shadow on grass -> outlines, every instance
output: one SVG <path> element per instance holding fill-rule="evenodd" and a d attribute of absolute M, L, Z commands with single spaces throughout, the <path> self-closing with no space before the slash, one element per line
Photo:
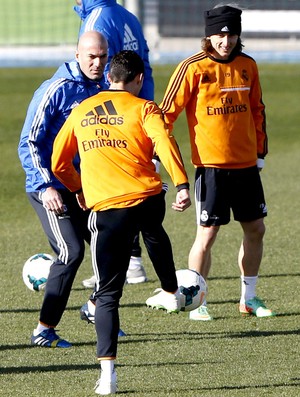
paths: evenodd
<path fill-rule="evenodd" d="M 0 309 L 0 314 L 3 313 L 38 313 L 40 312 L 40 308 L 15 308 L 13 309 Z M 120 305 L 123 307 L 140 308 L 144 308 L 146 307 L 145 303 L 131 303 L 133 304 L 128 304 Z M 71 306 L 73 307 L 68 307 L 64 310 L 67 311 L 79 311 L 81 308 L 81 306 Z"/>
<path fill-rule="evenodd" d="M 261 389 L 298 387 L 300 384 L 300 378 L 291 378 L 284 382 L 272 383 L 256 385 L 255 384 L 247 385 L 227 385 L 216 387 L 197 387 L 197 388 L 188 386 L 187 388 L 183 387 L 178 387 L 174 388 L 174 392 L 179 392 L 204 391 L 215 391 L 238 390 L 257 390 Z M 1 368 L 1 374 L 5 375 L 35 373 L 43 373 L 60 371 L 70 371 L 99 370 L 99 364 L 74 364 L 72 365 L 55 365 L 34 367 L 30 366 L 13 367 Z M 174 366 L 178 367 L 179 365 L 185 367 L 190 365 L 203 364 L 202 360 L 201 362 L 184 362 L 180 363 L 176 362 L 152 363 L 127 364 L 125 365 L 116 365 L 116 367 L 154 367 L 152 366 L 159 367 L 160 366 L 164 368 L 167 366 L 170 367 Z M 135 394 L 142 391 L 130 389 L 132 390 L 119 390 L 117 394 Z M 160 387 L 159 389 L 152 389 L 147 392 L 162 392 L 164 388 Z M 216 362 L 210 362 L 210 364 L 216 364 Z M 169 388 L 167 392 L 170 392 Z"/>
<path fill-rule="evenodd" d="M 15 374 L 38 373 L 47 372 L 64 371 L 85 370 L 89 370 L 94 369 L 99 370 L 99 364 L 75 364 L 73 365 L 59 365 L 41 366 L 35 367 L 29 366 L 11 367 L 1 368 L 1 373 L 2 375 L 7 374 Z"/>
<path fill-rule="evenodd" d="M 278 273 L 274 274 L 259 274 L 259 278 L 270 278 L 289 277 L 299 277 L 300 275 L 300 273 L 285 273 L 281 274 Z M 236 276 L 209 276 L 208 279 L 209 281 L 214 280 L 229 280 L 240 279 L 240 276 L 238 275 L 234 275 Z"/>
<path fill-rule="evenodd" d="M 159 333 L 159 336 L 156 332 L 150 333 L 129 333 L 125 336 L 119 338 L 119 344 L 134 344 L 151 342 L 153 343 L 157 342 L 162 343 L 162 342 L 179 341 L 183 339 L 196 340 L 227 339 L 238 339 L 268 337 L 278 336 L 299 335 L 300 333 L 300 329 L 293 329 L 295 330 L 275 331 L 262 331 L 256 330 L 237 332 L 190 332 L 172 333 Z M 34 348 L 35 349 L 39 349 L 40 347 L 28 345 L 29 344 L 15 344 L 11 345 L 7 344 L 5 345 L 0 345 L 0 351 L 4 351 L 28 349 Z M 78 347 L 95 346 L 95 340 L 83 342 L 73 343 L 73 347 Z"/>
<path fill-rule="evenodd" d="M 138 334 L 128 333 L 126 337 L 119 340 L 119 343 L 143 343 L 151 341 L 152 342 L 165 342 L 173 340 L 179 340 L 183 339 L 194 340 L 198 340 L 225 339 L 237 339 L 252 338 L 280 336 L 296 335 L 300 335 L 300 329 L 293 329 L 295 330 L 275 331 L 260 331 L 256 330 L 237 332 L 183 332 L 179 334 L 163 333 L 158 334 L 156 333 L 150 333 Z M 129 338 L 134 337 L 134 340 Z"/>
<path fill-rule="evenodd" d="M 0 309 L 0 314 L 3 313 L 3 314 L 12 313 L 38 313 L 40 312 L 40 308 L 31 308 L 33 309 L 25 308 L 17 308 L 13 309 Z M 221 305 L 230 303 L 238 305 L 239 301 L 240 300 L 234 299 L 228 299 L 226 300 L 217 300 L 219 301 L 214 300 L 210 300 L 209 304 L 214 305 Z M 121 304 L 121 307 L 128 308 L 146 308 L 146 307 L 145 303 L 127 303 L 125 304 Z M 295 316 L 300 315 L 300 312 L 287 312 L 285 313 L 276 313 L 276 317 L 284 317 Z M 81 306 L 74 306 L 70 307 L 66 307 L 65 311 L 79 311 L 81 308 Z M 214 315 L 214 320 L 218 320 L 228 318 L 226 317 L 215 317 Z M 245 318 L 249 318 L 246 314 Z M 254 316 L 249 316 L 252 318 L 254 318 Z"/>
<path fill-rule="evenodd" d="M 300 383 L 297 379 L 296 381 L 282 382 L 265 384 L 257 385 L 227 385 L 216 387 L 197 387 L 199 388 L 187 387 L 188 388 L 179 387 L 173 390 L 174 392 L 178 393 L 179 391 L 183 393 L 186 392 L 193 392 L 191 391 L 198 392 L 220 391 L 233 390 L 256 390 L 274 388 L 282 388 L 299 387 Z M 153 389 L 148 392 L 151 393 L 163 392 L 162 388 L 157 389 Z M 123 393 L 126 394 L 135 394 L 140 391 L 134 390 L 130 390 Z M 169 388 L 165 393 L 173 392 Z M 122 393 L 118 391 L 118 394 Z M 170 394 L 165 394 L 168 395 Z"/>
<path fill-rule="evenodd" d="M 285 273 L 281 274 L 277 273 L 278 274 L 259 274 L 259 278 L 270 278 L 289 277 L 299 277 L 300 273 Z M 240 279 L 239 275 L 232 275 L 227 276 L 209 276 L 208 279 L 209 281 L 222 280 L 231 280 Z M 157 284 L 159 280 L 155 279 L 148 279 L 147 284 L 148 285 L 153 284 Z M 84 290 L 88 291 L 89 289 L 86 288 L 82 286 L 83 287 L 73 287 L 72 290 L 76 291 L 80 291 Z M 90 291 L 92 291 L 91 288 Z"/>

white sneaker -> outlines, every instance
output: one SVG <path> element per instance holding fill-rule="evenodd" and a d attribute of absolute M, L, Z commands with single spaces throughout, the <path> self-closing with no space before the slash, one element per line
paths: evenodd
<path fill-rule="evenodd" d="M 146 273 L 144 267 L 140 264 L 141 262 L 141 258 L 131 257 L 129 267 L 126 274 L 126 283 L 129 284 L 134 284 L 143 283 L 147 281 L 147 278 Z M 93 275 L 91 278 L 83 280 L 82 283 L 85 288 L 89 288 L 92 289 L 95 287 L 96 281 L 96 277 Z"/>
<path fill-rule="evenodd" d="M 167 311 L 167 313 L 177 313 L 179 312 L 181 307 L 180 304 L 180 295 L 179 288 L 175 293 L 171 293 L 167 292 L 160 288 L 159 288 L 154 291 L 155 295 L 147 299 L 146 304 L 147 306 L 152 308 L 155 309 L 162 309 Z"/>
<path fill-rule="evenodd" d="M 206 306 L 202 305 L 201 306 L 194 310 L 193 310 L 189 313 L 189 317 L 191 320 L 202 321 L 211 321 L 212 319 L 212 318 L 209 314 Z"/>
<path fill-rule="evenodd" d="M 97 381 L 94 390 L 95 388 L 95 393 L 99 395 L 103 395 L 116 394 L 117 390 L 117 375 L 115 369 L 111 374 L 107 374 L 102 372 L 100 377 Z"/>
<path fill-rule="evenodd" d="M 126 275 L 126 283 L 129 284 L 137 284 L 144 283 L 148 280 L 147 279 L 146 273 L 143 265 L 142 264 L 142 257 L 132 256 L 129 262 L 129 266 Z"/>
<path fill-rule="evenodd" d="M 147 278 L 145 270 L 143 266 L 140 267 L 135 269 L 128 269 L 126 275 L 126 283 L 129 284 L 136 284 L 145 283 L 147 280 Z"/>
<path fill-rule="evenodd" d="M 82 283 L 85 288 L 89 288 L 93 289 L 95 287 L 96 281 L 96 277 L 94 274 L 91 278 L 83 280 Z"/>

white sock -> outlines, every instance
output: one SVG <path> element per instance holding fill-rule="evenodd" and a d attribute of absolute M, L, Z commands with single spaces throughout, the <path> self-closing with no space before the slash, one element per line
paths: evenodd
<path fill-rule="evenodd" d="M 107 374 L 105 375 L 112 374 L 114 370 L 114 366 L 115 360 L 100 360 L 101 369 L 102 373 L 103 373 Z"/>
<path fill-rule="evenodd" d="M 256 287 L 258 276 L 250 277 L 241 276 L 241 294 L 240 303 L 244 305 L 245 301 L 253 298 L 256 296 Z"/>
<path fill-rule="evenodd" d="M 142 265 L 142 259 L 141 257 L 137 257 L 131 256 L 129 264 L 129 268 L 130 270 L 134 270 L 141 267 Z"/>
<path fill-rule="evenodd" d="M 36 329 L 34 329 L 33 334 L 35 336 L 36 336 L 45 330 L 46 330 L 50 328 L 40 323 L 38 323 L 38 325 Z"/>

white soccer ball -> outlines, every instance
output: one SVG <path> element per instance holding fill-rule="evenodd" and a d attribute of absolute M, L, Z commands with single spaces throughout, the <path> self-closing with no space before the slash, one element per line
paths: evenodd
<path fill-rule="evenodd" d="M 39 253 L 32 256 L 26 261 L 23 267 L 22 277 L 25 284 L 30 290 L 35 291 L 42 291 L 45 287 L 50 270 L 50 268 L 54 261 L 54 257 L 48 254 L 43 253 Z"/>
<path fill-rule="evenodd" d="M 207 292 L 207 285 L 204 279 L 200 274 L 195 271 L 188 269 L 182 269 L 176 271 L 178 286 L 180 291 L 180 295 L 181 311 L 189 312 L 197 308 L 202 304 L 205 299 Z"/>

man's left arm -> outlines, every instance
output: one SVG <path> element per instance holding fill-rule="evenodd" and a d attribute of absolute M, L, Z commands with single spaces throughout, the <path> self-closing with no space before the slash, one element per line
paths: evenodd
<path fill-rule="evenodd" d="M 268 139 L 266 129 L 266 121 L 265 106 L 262 99 L 262 92 L 259 79 L 258 71 L 257 69 L 253 79 L 250 95 L 251 111 L 256 130 L 257 150 L 257 165 L 259 169 L 263 168 L 264 164 L 264 159 L 268 152 Z"/>

